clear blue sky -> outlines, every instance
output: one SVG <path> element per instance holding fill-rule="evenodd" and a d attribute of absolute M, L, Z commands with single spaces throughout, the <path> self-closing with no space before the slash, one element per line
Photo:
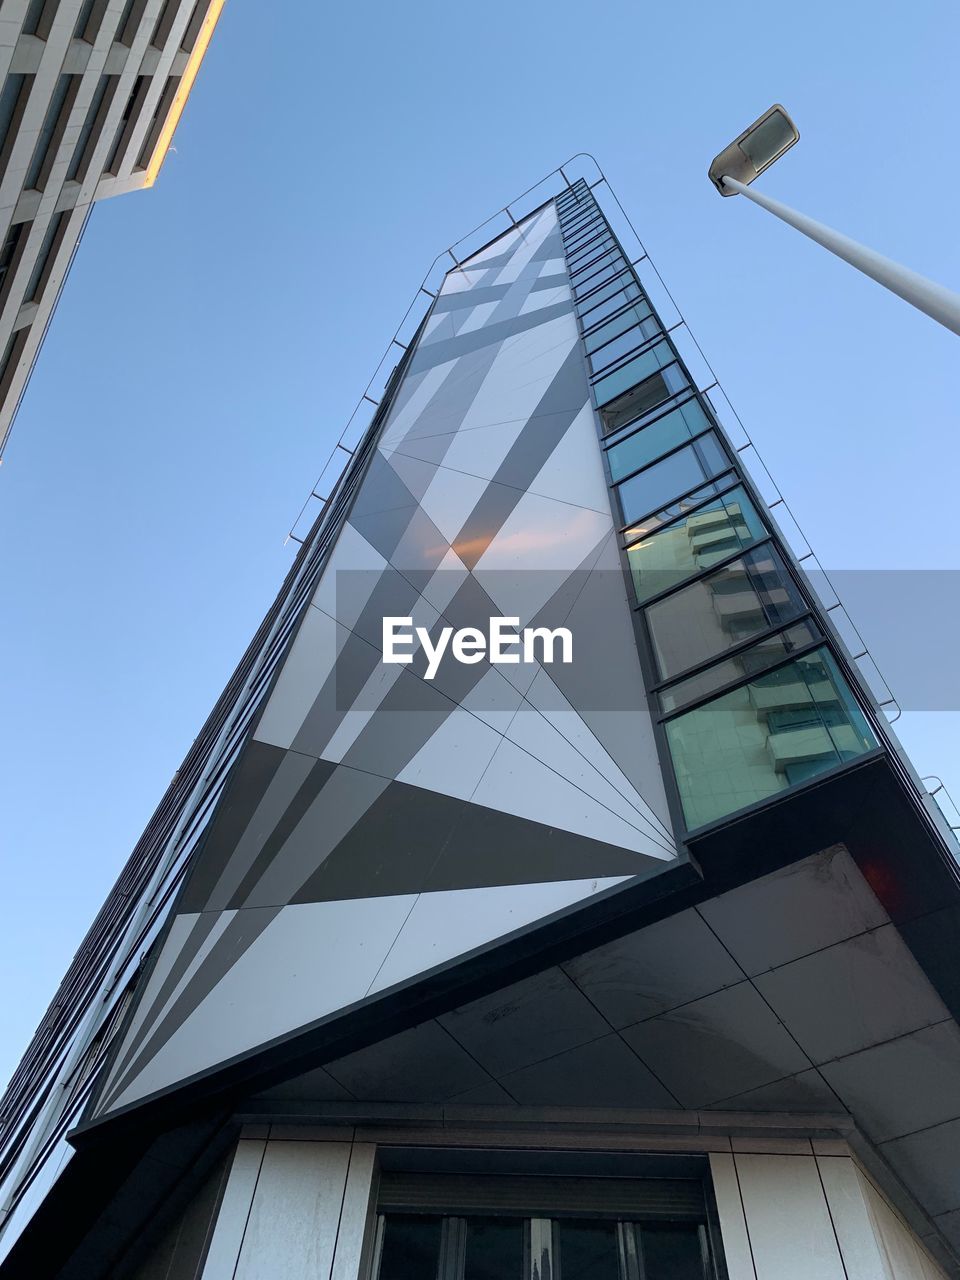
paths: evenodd
<path fill-rule="evenodd" d="M 806 3 L 782 12 L 760 1 L 704 4 L 489 0 L 484 4 L 229 0 L 156 188 L 96 207 L 25 399 L 0 476 L 0 544 L 4 551 L 0 734 L 0 973 L 4 995 L 0 1078 L 12 1070 L 70 958 L 280 582 L 295 548 L 283 536 L 433 255 L 576 150 L 595 151 L 828 568 L 958 569 L 956 339 L 741 199 L 721 201 L 704 178 L 710 157 L 775 99 L 786 103 L 801 127 L 802 144 L 764 179 L 764 189 L 959 289 L 956 66 L 960 12 L 950 0 L 919 0 L 900 12 L 860 0 Z M 908 713 L 902 732 L 921 773 L 940 772 L 960 794 L 959 712 Z M 910 639 L 922 663 L 924 634 Z"/>

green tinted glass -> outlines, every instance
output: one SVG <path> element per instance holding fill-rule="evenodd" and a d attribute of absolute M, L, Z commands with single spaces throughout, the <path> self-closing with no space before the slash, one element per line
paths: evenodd
<path fill-rule="evenodd" d="M 743 488 L 739 486 L 721 497 L 629 548 L 627 553 L 638 601 L 642 602 L 674 586 L 766 536 L 767 530 Z"/>
<path fill-rule="evenodd" d="M 877 745 L 857 703 L 826 649 L 819 649 L 667 722 L 665 728 L 687 827 L 693 829 L 774 796 L 833 767 L 857 758 Z"/>

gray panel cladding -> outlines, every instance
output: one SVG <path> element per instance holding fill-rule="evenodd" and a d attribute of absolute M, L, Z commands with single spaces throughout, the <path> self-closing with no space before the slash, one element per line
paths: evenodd
<path fill-rule="evenodd" d="M 404 982 L 622 882 L 655 874 L 676 858 L 622 581 L 619 587 L 615 536 L 555 210 L 549 204 L 448 275 L 406 368 L 348 517 L 183 892 L 150 986 L 106 1082 L 99 1113 L 125 1107 L 324 1018 L 397 982 Z M 384 616 L 409 616 L 435 634 L 444 626 L 482 625 L 495 615 L 518 613 L 533 625 L 576 624 L 592 661 L 576 670 L 453 664 L 428 681 L 423 654 L 407 667 L 387 666 L 381 649 Z"/>

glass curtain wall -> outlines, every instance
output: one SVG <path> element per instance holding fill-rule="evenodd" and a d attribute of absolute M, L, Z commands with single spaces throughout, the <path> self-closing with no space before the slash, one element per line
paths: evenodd
<path fill-rule="evenodd" d="M 654 689 L 687 829 L 693 830 L 764 801 L 873 750 L 878 742 L 829 649 L 811 603 L 779 549 L 775 532 L 753 498 L 705 399 L 699 394 L 586 183 L 578 182 L 556 202 L 616 510 L 620 515 L 624 550 L 657 681 Z"/>

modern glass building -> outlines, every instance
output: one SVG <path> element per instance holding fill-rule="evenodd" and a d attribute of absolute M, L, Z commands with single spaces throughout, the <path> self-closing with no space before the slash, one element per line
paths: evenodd
<path fill-rule="evenodd" d="M 311 523 L 287 580 L 91 929 L 3 1101 L 1 1277 L 243 1280 L 273 1276 L 368 1280 L 923 1280 L 960 1275 L 960 1001 L 956 939 L 960 892 L 953 839 L 894 740 L 885 713 L 777 523 L 678 327 L 664 316 L 645 254 L 633 251 L 617 207 L 569 166 L 434 274 L 359 435 L 339 448 L 348 462 Z M 480 639 L 500 620 L 572 636 L 570 662 L 542 647 L 492 662 Z M 423 643 L 402 664 L 384 661 L 385 621 L 401 619 L 436 645 L 446 627 L 470 638 L 431 672 Z"/>

